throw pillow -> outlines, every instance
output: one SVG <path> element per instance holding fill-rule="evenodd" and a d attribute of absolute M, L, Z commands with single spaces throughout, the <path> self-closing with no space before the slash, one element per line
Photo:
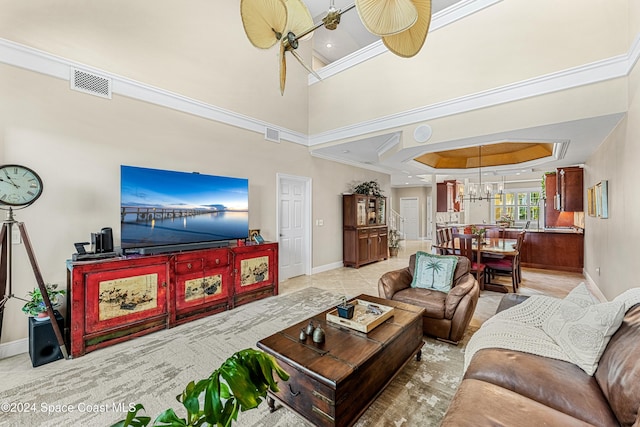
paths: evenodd
<path fill-rule="evenodd" d="M 570 300 L 565 299 L 560 303 L 558 308 L 547 320 L 542 326 L 543 330 L 561 347 L 571 361 L 585 371 L 588 375 L 593 375 L 598 366 L 598 362 L 610 339 L 620 326 L 625 314 L 624 304 L 618 301 L 594 304 L 583 307 Z"/>
<path fill-rule="evenodd" d="M 601 302 L 589 291 L 585 283 L 582 282 L 572 290 L 564 299 L 572 302 L 584 308 L 594 304 L 597 304 Z"/>
<path fill-rule="evenodd" d="M 426 252 L 418 251 L 416 255 L 416 261 L 414 275 L 411 287 L 432 289 L 447 293 L 449 292 L 452 286 L 454 274 L 458 259 L 456 256 L 438 255 L 431 254 Z"/>

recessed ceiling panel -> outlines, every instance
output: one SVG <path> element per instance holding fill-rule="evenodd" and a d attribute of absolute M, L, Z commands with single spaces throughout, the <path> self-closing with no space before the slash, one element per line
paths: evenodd
<path fill-rule="evenodd" d="M 506 142 L 494 144 L 470 147 L 423 154 L 413 160 L 436 169 L 463 169 L 492 166 L 513 165 L 552 156 L 554 143 L 535 143 L 513 142 Z"/>

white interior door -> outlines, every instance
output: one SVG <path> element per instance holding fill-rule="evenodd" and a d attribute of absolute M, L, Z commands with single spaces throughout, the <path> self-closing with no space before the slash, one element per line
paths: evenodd
<path fill-rule="evenodd" d="M 400 198 L 400 214 L 404 221 L 404 226 L 405 238 L 408 240 L 417 240 L 419 237 L 419 229 L 418 200 L 417 196 L 412 198 Z"/>
<path fill-rule="evenodd" d="M 310 179 L 306 178 L 278 175 L 278 197 L 279 217 L 278 221 L 279 245 L 279 275 L 281 281 L 311 272 L 309 263 L 310 257 L 310 222 L 309 218 L 310 210 L 309 204 L 310 196 Z"/>

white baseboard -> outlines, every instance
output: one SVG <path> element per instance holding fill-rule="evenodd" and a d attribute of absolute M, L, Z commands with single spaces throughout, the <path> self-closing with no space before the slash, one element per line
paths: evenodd
<path fill-rule="evenodd" d="M 584 268 L 583 270 L 583 274 L 586 279 L 586 283 L 587 287 L 592 294 L 597 298 L 603 302 L 609 301 L 607 299 L 597 285 L 590 276 Z"/>
<path fill-rule="evenodd" d="M 344 265 L 342 261 L 341 261 L 321 266 L 312 268 L 312 275 L 315 274 L 328 271 L 339 268 L 342 268 Z"/>
<path fill-rule="evenodd" d="M 29 352 L 29 338 L 24 338 L 18 340 L 6 343 L 0 344 L 0 359 L 2 359 Z"/>

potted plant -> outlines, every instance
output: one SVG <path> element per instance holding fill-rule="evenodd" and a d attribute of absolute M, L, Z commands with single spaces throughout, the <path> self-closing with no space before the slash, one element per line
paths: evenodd
<path fill-rule="evenodd" d="M 378 197 L 382 196 L 382 190 L 377 182 L 372 180 L 373 181 L 364 182 L 357 185 L 353 188 L 353 193 L 374 196 Z"/>
<path fill-rule="evenodd" d="M 389 253 L 391 257 L 395 257 L 399 254 L 398 253 L 400 242 L 400 235 L 399 231 L 395 229 L 391 229 L 390 231 L 389 229 L 388 241 Z"/>
<path fill-rule="evenodd" d="M 22 311 L 26 314 L 33 317 L 37 320 L 45 320 L 48 318 L 47 309 L 41 292 L 39 287 L 37 287 L 28 293 L 29 300 L 25 300 L 26 302 L 22 308 Z M 58 290 L 58 284 L 47 284 L 45 285 L 52 307 L 54 308 L 59 307 L 62 303 L 62 297 L 67 292 L 63 289 Z"/>
<path fill-rule="evenodd" d="M 478 236 L 478 240 L 483 243 L 485 236 L 486 232 L 486 228 L 482 227 L 477 227 L 474 225 L 471 226 L 471 234 Z"/>
<path fill-rule="evenodd" d="M 280 379 L 287 381 L 290 377 L 278 364 L 274 357 L 260 350 L 250 349 L 245 349 L 234 354 L 229 358 L 207 378 L 197 382 L 191 381 L 180 395 L 175 396 L 177 400 L 182 403 L 187 413 L 187 418 L 180 418 L 173 409 L 168 409 L 158 415 L 152 426 L 222 426 L 229 427 L 237 418 L 239 411 L 244 411 L 258 407 L 267 394 L 268 389 L 274 392 L 279 391 L 273 372 L 277 374 Z M 112 425 L 111 427 L 145 427 L 152 421 L 150 417 L 137 415 L 138 411 L 144 410 L 143 405 L 138 403 L 134 408 L 128 412 L 126 418 Z"/>

